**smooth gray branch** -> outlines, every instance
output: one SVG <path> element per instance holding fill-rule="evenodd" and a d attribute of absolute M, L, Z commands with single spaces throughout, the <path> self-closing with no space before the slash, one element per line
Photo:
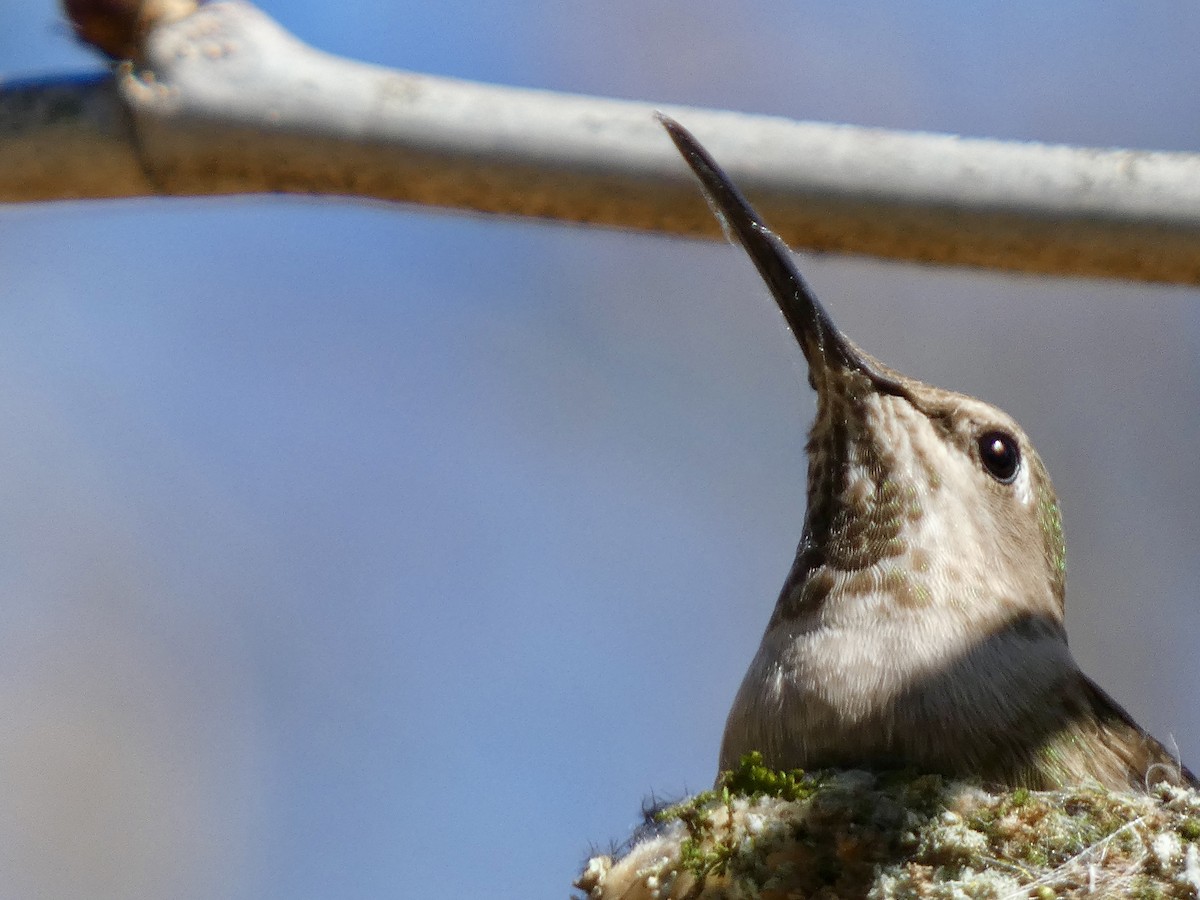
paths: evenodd
<path fill-rule="evenodd" d="M 276 192 L 352 196 L 718 238 L 711 215 L 648 104 L 486 85 L 374 67 L 330 56 L 304 45 L 250 4 L 224 0 L 150 30 L 140 65 L 122 64 L 111 77 L 0 85 L 0 202 L 159 195 L 202 195 Z M 791 246 L 912 260 L 1047 273 L 1200 284 L 1200 155 L 1037 145 L 828 125 L 666 105 L 659 107 L 695 132 Z"/>

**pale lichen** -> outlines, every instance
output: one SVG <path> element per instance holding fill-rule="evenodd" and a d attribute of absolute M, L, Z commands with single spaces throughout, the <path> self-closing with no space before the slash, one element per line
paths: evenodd
<path fill-rule="evenodd" d="M 772 772 L 752 753 L 713 790 L 658 813 L 653 831 L 621 858 L 596 857 L 576 884 L 590 900 L 683 900 L 780 900 L 798 898 L 891 900 L 895 898 L 1069 898 L 1106 896 L 1188 898 L 1200 897 L 1200 792 L 1161 784 L 1148 794 L 1113 793 L 1091 785 L 1053 792 L 1028 791 L 996 792 L 934 776 L 856 772 Z"/>

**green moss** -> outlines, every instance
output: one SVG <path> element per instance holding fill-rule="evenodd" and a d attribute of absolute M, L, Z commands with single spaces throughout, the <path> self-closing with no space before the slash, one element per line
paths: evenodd
<path fill-rule="evenodd" d="M 1108 837 L 1136 817 L 1125 805 L 1115 801 L 1114 796 L 1107 791 L 1077 791 L 1064 806 L 1064 811 L 1072 818 L 1067 830 L 1066 850 L 1077 851 Z"/>
<path fill-rule="evenodd" d="M 1029 865 L 1035 868 L 1039 868 L 1046 867 L 1050 861 L 1049 855 L 1044 847 L 1036 844 L 1029 844 L 1021 848 L 1021 858 Z"/>
<path fill-rule="evenodd" d="M 817 790 L 818 781 L 805 775 L 802 770 L 778 771 L 764 765 L 761 753 L 753 752 L 742 757 L 736 769 L 721 773 L 716 790 L 703 792 L 681 803 L 659 811 L 654 818 L 661 822 L 679 819 L 689 831 L 680 848 L 680 866 L 701 881 L 709 876 L 726 874 L 731 861 L 739 852 L 735 844 L 712 841 L 712 811 L 720 805 L 731 811 L 731 805 L 735 797 L 754 798 L 769 797 L 791 802 L 808 798 Z"/>
<path fill-rule="evenodd" d="M 808 776 L 800 769 L 785 771 L 774 770 L 764 765 L 761 753 L 752 752 L 743 756 L 735 770 L 722 773 L 718 781 L 718 786 L 732 795 L 753 798 L 767 796 L 789 801 L 795 801 L 810 798 L 819 786 L 819 781 Z"/>
<path fill-rule="evenodd" d="M 882 780 L 882 784 L 888 787 L 894 786 L 900 788 L 902 801 L 908 808 L 926 815 L 932 815 L 944 808 L 946 801 L 946 780 L 937 775 L 918 775 L 912 770 L 905 769 L 890 773 Z"/>
<path fill-rule="evenodd" d="M 1163 900 L 1168 896 L 1160 885 L 1143 876 L 1139 876 L 1132 881 L 1127 896 L 1132 900 Z"/>
<path fill-rule="evenodd" d="M 1075 898 L 1106 896 L 1180 899 L 1194 895 L 1183 852 L 1164 853 L 1154 837 L 1166 833 L 1173 842 L 1200 840 L 1200 795 L 1171 788 L 1146 796 L 1079 787 L 1056 791 L 1017 790 L 996 793 L 936 776 L 894 771 L 884 773 L 775 771 L 764 765 L 760 754 L 749 754 L 718 780 L 718 787 L 662 812 L 658 818 L 679 823 L 654 838 L 675 840 L 675 853 L 651 844 L 652 857 L 635 857 L 629 862 L 630 879 L 644 881 L 664 898 L 750 898 L 765 895 L 834 898 L 994 897 Z"/>
<path fill-rule="evenodd" d="M 702 882 L 710 876 L 722 876 L 726 874 L 730 861 L 736 853 L 736 847 L 726 844 L 707 845 L 699 836 L 685 839 L 680 848 L 680 866 Z"/>

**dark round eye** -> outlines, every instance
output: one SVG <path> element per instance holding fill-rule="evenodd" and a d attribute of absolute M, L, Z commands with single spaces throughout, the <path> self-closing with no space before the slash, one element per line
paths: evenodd
<path fill-rule="evenodd" d="M 979 438 L 978 445 L 981 461 L 988 473 L 1001 483 L 1007 484 L 1013 482 L 1020 467 L 1020 451 L 1016 440 L 1009 434 L 999 431 L 989 431 Z"/>

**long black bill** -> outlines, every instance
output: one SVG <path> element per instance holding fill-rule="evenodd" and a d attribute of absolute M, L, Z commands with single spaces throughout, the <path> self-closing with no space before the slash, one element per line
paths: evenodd
<path fill-rule="evenodd" d="M 690 132 L 675 120 L 661 113 L 655 113 L 658 119 L 700 181 L 714 211 L 736 237 L 757 267 L 802 349 L 810 367 L 856 369 L 866 374 L 884 389 L 900 388 L 892 378 L 879 371 L 874 362 L 859 351 L 840 332 L 794 266 L 790 251 L 780 238 L 767 228 L 757 213 L 725 173 Z"/>

